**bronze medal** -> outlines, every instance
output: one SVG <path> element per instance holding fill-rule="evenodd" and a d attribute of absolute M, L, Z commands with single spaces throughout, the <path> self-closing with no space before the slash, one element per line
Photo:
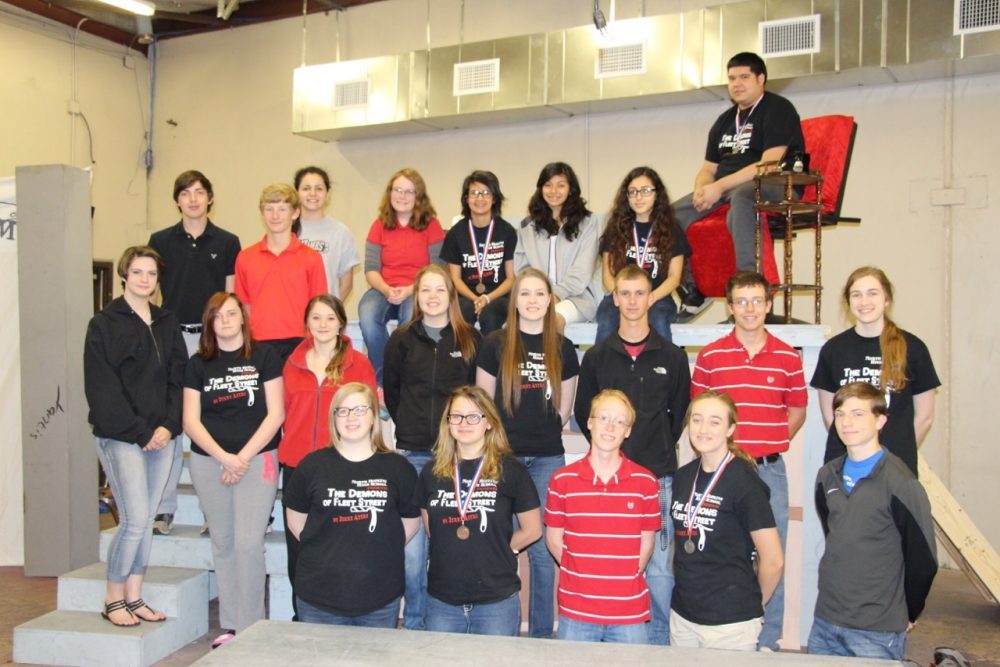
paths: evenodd
<path fill-rule="evenodd" d="M 468 540 L 470 536 L 470 531 L 468 527 L 463 523 L 458 527 L 456 532 L 458 539 L 463 540 Z"/>
<path fill-rule="evenodd" d="M 477 294 L 481 295 L 485 293 L 486 289 L 485 285 L 481 282 L 480 282 L 475 286 L 475 290 Z"/>
<path fill-rule="evenodd" d="M 684 544 L 684 549 L 685 553 L 689 554 L 693 554 L 695 551 L 695 545 L 692 539 L 688 538 Z"/>

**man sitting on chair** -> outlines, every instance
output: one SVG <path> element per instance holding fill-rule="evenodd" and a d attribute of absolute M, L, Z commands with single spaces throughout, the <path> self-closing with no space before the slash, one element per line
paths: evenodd
<path fill-rule="evenodd" d="M 704 164 L 696 175 L 693 193 L 677 200 L 673 205 L 678 222 L 685 232 L 692 223 L 703 218 L 724 204 L 728 203 L 727 226 L 734 245 L 737 271 L 755 271 L 755 231 L 754 188 L 755 164 L 762 161 L 780 161 L 784 156 L 805 150 L 799 115 L 793 105 L 785 98 L 764 90 L 767 77 L 766 65 L 758 55 L 748 52 L 735 54 L 728 62 L 728 92 L 735 104 L 718 118 L 709 132 Z M 682 302 L 677 322 L 686 322 L 704 310 L 711 303 L 697 290 L 688 263 L 679 290 Z M 763 191 L 764 199 L 781 198 L 780 186 L 766 186 Z"/>

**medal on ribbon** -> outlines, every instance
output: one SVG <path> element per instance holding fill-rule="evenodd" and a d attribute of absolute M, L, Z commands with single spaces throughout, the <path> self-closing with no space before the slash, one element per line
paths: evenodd
<path fill-rule="evenodd" d="M 458 455 L 454 462 L 454 483 L 456 503 L 461 523 L 456 532 L 457 538 L 463 541 L 469 539 L 471 533 L 466 524 L 467 517 L 471 504 L 473 493 L 479 482 L 485 460 L 485 456 L 481 458 L 476 470 L 468 490 L 463 496 L 462 491 L 461 475 Z"/>
<path fill-rule="evenodd" d="M 478 282 L 475 287 L 475 292 L 480 295 L 486 293 L 486 288 L 483 282 L 483 276 L 486 266 L 486 259 L 492 236 L 494 229 L 494 219 L 490 221 L 481 255 L 476 241 L 475 230 L 471 218 L 468 223 L 471 245 L 476 263 L 476 267 L 478 272 Z"/>
<path fill-rule="evenodd" d="M 710 479 L 697 504 L 693 503 L 701 466 L 698 466 L 685 512 L 684 526 L 686 530 L 685 535 L 686 539 L 683 547 L 686 554 L 693 554 L 698 547 L 699 551 L 704 548 L 703 542 L 696 547 L 693 538 L 696 529 L 695 520 L 699 511 L 720 479 L 722 474 L 734 457 L 731 452 L 727 452 L 725 457 Z"/>

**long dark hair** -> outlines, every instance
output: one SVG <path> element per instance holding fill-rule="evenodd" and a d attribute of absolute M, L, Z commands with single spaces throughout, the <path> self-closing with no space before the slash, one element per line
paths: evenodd
<path fill-rule="evenodd" d="M 254 346 L 247 312 L 245 306 L 235 293 L 221 291 L 213 294 L 206 303 L 202 319 L 202 330 L 197 351 L 197 355 L 205 360 L 211 360 L 217 358 L 220 353 L 217 337 L 214 328 L 215 317 L 227 301 L 231 299 L 236 303 L 240 310 L 243 320 L 242 325 L 243 345 L 237 354 L 237 358 L 248 359 L 252 356 Z"/>
<path fill-rule="evenodd" d="M 576 175 L 571 166 L 563 162 L 555 162 L 545 165 L 541 171 L 536 182 L 536 189 L 528 204 L 529 216 L 536 231 L 545 231 L 550 237 L 555 236 L 560 232 L 560 227 L 553 218 L 552 212 L 543 195 L 542 188 L 554 176 L 564 176 L 568 181 L 570 192 L 560 211 L 560 215 L 563 222 L 561 228 L 568 240 L 572 241 L 579 235 L 581 222 L 592 214 L 586 205 L 586 201 L 581 195 L 581 189 Z"/>
<path fill-rule="evenodd" d="M 617 191 L 606 228 L 601 238 L 601 247 L 608 247 L 609 267 L 613 276 L 627 264 L 626 253 L 627 249 L 633 242 L 633 224 L 636 220 L 635 213 L 629 203 L 627 192 L 631 181 L 644 176 L 650 180 L 656 192 L 655 200 L 650 215 L 651 228 L 649 246 L 657 248 L 657 254 L 661 262 L 671 257 L 674 243 L 674 227 L 677 223 L 666 187 L 656 171 L 645 165 L 633 169 L 625 176 Z"/>

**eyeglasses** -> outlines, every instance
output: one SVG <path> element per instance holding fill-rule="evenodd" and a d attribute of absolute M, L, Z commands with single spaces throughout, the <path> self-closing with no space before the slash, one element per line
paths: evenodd
<path fill-rule="evenodd" d="M 449 413 L 447 417 L 449 424 L 454 425 L 459 425 L 464 421 L 470 425 L 478 425 L 484 419 L 484 415 L 473 413 L 465 415 L 455 413 Z"/>
<path fill-rule="evenodd" d="M 468 198 L 471 199 L 490 199 L 494 196 L 490 190 L 470 190 L 468 193 Z"/>
<path fill-rule="evenodd" d="M 612 418 L 606 415 L 602 415 L 598 416 L 592 416 L 591 419 L 602 427 L 612 426 L 617 430 L 623 430 L 631 425 L 628 422 L 621 418 Z"/>
<path fill-rule="evenodd" d="M 633 199 L 655 195 L 656 191 L 654 187 L 647 186 L 640 188 L 631 188 L 627 190 L 627 194 L 628 198 Z"/>
<path fill-rule="evenodd" d="M 391 191 L 396 194 L 408 197 L 416 196 L 417 192 L 416 190 L 397 187 L 392 187 Z"/>
<path fill-rule="evenodd" d="M 334 414 L 339 418 L 346 418 L 350 415 L 357 417 L 363 417 L 371 408 L 368 406 L 357 406 L 352 408 L 341 407 L 334 410 Z"/>
<path fill-rule="evenodd" d="M 755 308 L 760 307 L 765 304 L 767 300 L 762 297 L 755 297 L 751 299 L 743 298 L 736 299 L 731 302 L 733 306 L 744 310 L 748 305 L 752 304 Z"/>

